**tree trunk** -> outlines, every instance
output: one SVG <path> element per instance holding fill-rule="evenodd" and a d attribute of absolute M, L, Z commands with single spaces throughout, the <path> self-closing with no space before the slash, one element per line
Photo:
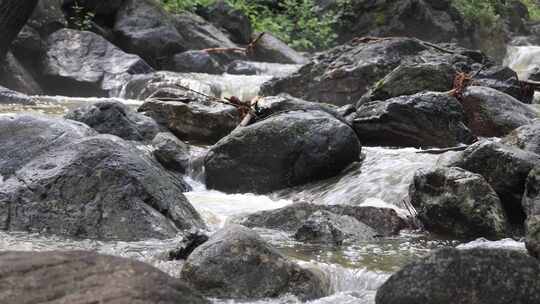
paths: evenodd
<path fill-rule="evenodd" d="M 38 1 L 39 0 L 0 0 L 0 61 L 4 58 L 12 42 L 17 36 L 20 31 L 30 17 Z"/>

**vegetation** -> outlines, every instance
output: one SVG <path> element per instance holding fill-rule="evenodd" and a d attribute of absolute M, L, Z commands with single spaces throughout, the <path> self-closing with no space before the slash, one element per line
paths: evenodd
<path fill-rule="evenodd" d="M 74 3 L 71 8 L 73 12 L 73 16 L 69 17 L 69 21 L 70 27 L 78 30 L 85 31 L 92 29 L 92 21 L 95 17 L 95 13 L 91 11 L 80 5 L 79 5 L 78 1 L 74 1 Z"/>

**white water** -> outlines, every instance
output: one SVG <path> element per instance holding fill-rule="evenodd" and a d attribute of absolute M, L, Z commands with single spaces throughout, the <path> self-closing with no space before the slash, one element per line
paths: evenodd
<path fill-rule="evenodd" d="M 540 46 L 509 46 L 507 52 L 507 56 L 505 59 L 503 64 L 513 69 L 517 73 L 520 80 L 528 80 L 531 74 L 540 71 Z"/>

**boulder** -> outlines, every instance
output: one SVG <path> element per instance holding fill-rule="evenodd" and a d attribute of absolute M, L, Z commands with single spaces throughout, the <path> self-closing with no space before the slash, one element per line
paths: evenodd
<path fill-rule="evenodd" d="M 35 105 L 35 99 L 27 95 L 8 89 L 4 87 L 0 86 L 0 104 L 14 104 L 31 105 Z"/>
<path fill-rule="evenodd" d="M 507 145 L 514 146 L 521 149 L 538 154 L 540 154 L 540 120 L 536 120 L 531 124 L 522 126 L 516 129 L 503 138 L 501 142 Z"/>
<path fill-rule="evenodd" d="M 99 133 L 116 135 L 126 140 L 141 141 L 149 141 L 153 139 L 160 130 L 158 124 L 151 118 L 142 114 L 134 112 L 125 105 L 118 101 L 110 100 L 112 101 L 102 101 L 75 109 L 66 114 L 64 118 L 82 122 L 94 129 Z"/>
<path fill-rule="evenodd" d="M 511 96 L 491 88 L 474 86 L 470 86 L 464 91 L 461 103 L 465 112 L 468 126 L 475 135 L 485 137 L 500 137 L 509 133 L 519 127 L 530 123 L 539 116 L 534 110 Z"/>
<path fill-rule="evenodd" d="M 181 276 L 192 287 L 210 297 L 220 298 L 253 299 L 275 297 L 288 293 L 292 293 L 303 300 L 315 299 L 327 295 L 329 288 L 327 280 L 321 274 L 301 267 L 288 259 L 267 243 L 258 235 L 250 229 L 237 225 L 229 225 L 215 233 L 207 242 L 197 248 L 187 259 L 182 270 Z"/>
<path fill-rule="evenodd" d="M 418 212 L 418 217 L 427 230 L 443 235 L 460 238 L 471 239 L 482 237 L 497 239 L 504 237 L 506 230 L 506 219 L 503 207 L 498 196 L 485 179 L 481 175 L 472 173 L 458 167 L 432 169 L 426 172 L 420 171 L 416 172 L 413 182 L 410 187 L 409 196 L 412 204 Z"/>
<path fill-rule="evenodd" d="M 154 67 L 159 68 L 162 60 L 188 49 L 183 44 L 184 40 L 182 35 L 178 31 L 175 24 L 174 18 L 163 9 L 158 1 L 150 0 L 125 0 L 116 15 L 116 20 L 114 26 L 114 32 L 117 39 L 116 43 L 127 52 L 139 55 L 147 62 Z"/>
<path fill-rule="evenodd" d="M 0 66 L 0 83 L 6 87 L 19 92 L 30 95 L 39 95 L 44 94 L 40 86 L 37 82 L 34 77 L 19 61 L 11 52 L 8 52 L 3 62 L 3 65 Z"/>
<path fill-rule="evenodd" d="M 247 44 L 251 41 L 252 31 L 251 23 L 248 17 L 241 11 L 236 9 L 223 0 L 220 0 L 205 9 L 200 13 L 204 18 L 218 27 L 224 28 L 230 35 L 232 41 L 239 44 Z"/>
<path fill-rule="evenodd" d="M 0 186 L 0 215 L 1 227 L 6 230 L 44 232 L 75 237 L 108 240 L 117 239 L 129 241 L 151 238 L 170 238 L 175 236 L 179 231 L 192 228 L 203 228 L 204 224 L 199 215 L 182 194 L 189 188 L 183 181 L 165 172 L 144 155 L 135 147 L 115 136 L 103 135 L 87 137 L 77 140 L 69 140 L 71 135 L 60 133 L 59 139 L 46 144 L 55 145 L 32 150 L 33 159 L 27 151 L 12 146 L 17 143 L 10 139 L 0 141 L 2 147 L 8 146 L 8 152 L 15 157 L 16 163 L 8 163 L 12 169 L 18 169 L 13 177 L 7 179 Z M 16 122 L 28 119 L 31 127 L 42 122 L 22 116 L 11 119 Z M 35 135 L 29 139 L 19 139 L 27 147 L 34 138 L 38 143 L 44 140 Z M 58 120 L 60 125 L 68 125 L 72 122 Z M 44 127 L 50 133 L 56 129 Z M 6 123 L 8 128 L 17 125 Z"/>
<path fill-rule="evenodd" d="M 370 88 L 399 66 L 404 65 L 412 66 L 422 63 L 428 63 L 434 65 L 443 63 L 448 64 L 468 66 L 476 62 L 484 62 L 485 55 L 451 45 L 437 46 L 415 39 L 399 37 L 365 41 L 357 39 L 314 56 L 311 60 L 298 71 L 292 75 L 271 80 L 264 85 L 262 89 L 263 95 L 276 95 L 283 92 L 307 100 L 328 103 L 340 106 L 357 102 Z M 441 48 L 448 52 L 440 52 Z"/>
<path fill-rule="evenodd" d="M 209 304 L 207 300 L 180 281 L 147 264 L 138 261 L 98 254 L 93 252 L 77 251 L 62 252 L 58 251 L 40 252 L 27 252 L 5 251 L 0 254 L 0 302 L 7 303 L 16 303 L 37 304 L 46 301 L 52 303 L 78 303 L 82 304 L 97 303 L 171 304 L 175 303 L 192 304 Z"/>
<path fill-rule="evenodd" d="M 287 64 L 303 64 L 307 63 L 307 59 L 302 55 L 274 36 L 269 33 L 265 33 L 258 41 L 255 45 L 253 57 L 258 61 L 280 63 Z M 260 33 L 254 33 L 252 36 L 252 40 L 257 39 L 260 35 Z"/>
<path fill-rule="evenodd" d="M 294 238 L 298 241 L 302 242 L 319 244 L 340 246 L 345 241 L 361 242 L 373 240 L 377 234 L 372 228 L 350 216 L 344 215 L 339 215 L 325 211 L 316 211 L 306 220 L 294 234 Z"/>
<path fill-rule="evenodd" d="M 46 44 L 41 37 L 38 31 L 29 25 L 25 25 L 19 33 L 16 39 L 12 43 L 10 48 L 12 52 L 17 58 L 17 59 L 23 63 L 28 67 L 34 66 L 34 64 L 39 62 L 39 60 L 46 52 Z"/>
<path fill-rule="evenodd" d="M 288 232 L 294 232 L 298 230 L 304 222 L 308 220 L 315 212 L 329 212 L 338 215 L 343 215 L 351 217 L 367 225 L 376 231 L 377 235 L 390 236 L 398 234 L 400 230 L 408 228 L 409 224 L 407 220 L 399 216 L 394 209 L 367 206 L 335 205 L 319 205 L 308 203 L 297 203 L 278 209 L 258 212 L 239 217 L 233 220 L 236 223 L 252 228 L 256 227 L 280 230 Z"/>
<path fill-rule="evenodd" d="M 473 72 L 476 73 L 473 81 L 473 85 L 478 86 L 489 87 L 507 94 L 524 103 L 531 104 L 534 96 L 534 89 L 528 88 L 519 80 L 518 75 L 515 71 L 508 67 L 495 65 L 490 67 L 484 67 L 479 71 L 477 70 Z"/>
<path fill-rule="evenodd" d="M 439 250 L 420 260 L 406 266 L 388 279 L 377 291 L 376 304 L 415 304 L 426 303 L 449 304 L 477 304 L 481 303 L 500 304 L 524 304 L 540 302 L 540 283 L 537 279 L 540 268 L 540 263 L 533 258 L 519 251 L 499 249 L 479 249 L 461 250 L 449 248 Z"/>
<path fill-rule="evenodd" d="M 190 157 L 190 150 L 189 146 L 181 141 L 171 133 L 163 132 L 156 135 L 152 142 L 155 149 L 153 153 L 156 159 L 166 168 L 173 171 L 181 173 L 186 173 L 189 167 Z"/>
<path fill-rule="evenodd" d="M 540 155 L 529 152 L 513 147 L 489 140 L 484 140 L 474 144 L 469 147 L 456 159 L 449 166 L 459 167 L 471 172 L 479 174 L 483 176 L 499 196 L 509 219 L 512 224 L 521 226 L 525 218 L 521 205 L 525 182 L 528 174 L 533 167 L 540 162 Z"/>
<path fill-rule="evenodd" d="M 188 51 L 174 55 L 170 61 L 166 66 L 168 70 L 179 72 L 208 73 L 209 74 L 220 74 L 224 73 L 225 69 L 212 55 L 205 51 L 191 50 L 193 51 Z"/>
<path fill-rule="evenodd" d="M 37 5 L 32 15 L 28 21 L 27 24 L 34 29 L 38 31 L 41 35 L 45 37 L 54 32 L 62 28 L 66 28 L 68 24 L 63 12 L 62 9 L 63 0 L 39 0 Z"/>
<path fill-rule="evenodd" d="M 175 25 L 179 33 L 181 33 L 183 39 L 182 42 L 185 50 L 197 50 L 211 48 L 232 48 L 238 46 L 230 40 L 222 31 L 201 17 L 195 14 L 187 12 L 182 12 L 174 16 Z"/>
<path fill-rule="evenodd" d="M 179 138 L 186 141 L 194 141 L 209 144 L 213 144 L 234 130 L 240 122 L 240 116 L 238 111 L 235 107 L 217 102 L 208 100 L 192 93 L 184 91 L 181 96 L 176 95 L 176 101 L 163 101 L 155 99 L 147 100 L 138 110 L 153 118 L 161 125 L 165 127 L 173 133 Z"/>
<path fill-rule="evenodd" d="M 95 131 L 83 124 L 74 121 L 57 119 L 45 116 L 25 114 L 0 114 L 0 175 L 7 179 L 13 175 L 35 157 L 54 148 L 75 142 L 85 137 L 95 135 Z"/>
<path fill-rule="evenodd" d="M 526 229 L 526 246 L 530 254 L 540 260 L 540 166 L 536 166 L 529 174 L 526 181 L 525 190 L 522 203 L 526 217 L 525 227 Z"/>
<path fill-rule="evenodd" d="M 368 145 L 428 147 L 450 147 L 464 143 L 468 144 L 474 141 L 474 137 L 464 123 L 465 116 L 461 105 L 458 100 L 446 93 L 426 92 L 408 96 L 402 96 L 380 101 L 369 102 L 360 106 L 357 110 L 354 127 L 362 143 Z"/>
<path fill-rule="evenodd" d="M 209 188 L 232 193 L 245 192 L 265 193 L 284 188 L 327 178 L 336 175 L 352 163 L 359 159 L 360 144 L 352 128 L 334 117 L 322 111 L 292 111 L 272 116 L 246 127 L 236 129 L 229 135 L 221 140 L 212 147 L 205 158 L 206 183 Z"/>
<path fill-rule="evenodd" d="M 62 29 L 49 36 L 47 54 L 43 62 L 46 79 L 46 85 L 51 92 L 66 95 L 81 96 L 85 95 L 92 96 L 106 96 L 119 90 L 135 74 L 152 73 L 152 68 L 138 56 L 125 53 L 102 37 L 91 32 Z"/>

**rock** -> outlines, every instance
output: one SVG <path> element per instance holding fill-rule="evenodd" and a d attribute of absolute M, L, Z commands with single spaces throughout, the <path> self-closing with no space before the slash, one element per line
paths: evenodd
<path fill-rule="evenodd" d="M 237 129 L 214 145 L 207 154 L 205 161 L 206 183 L 209 188 L 232 193 L 245 192 L 266 193 L 276 190 L 334 176 L 351 164 L 359 159 L 360 143 L 351 127 L 323 111 L 293 111 L 273 116 L 249 126 Z"/>
<path fill-rule="evenodd" d="M 186 92 L 187 91 L 181 87 L 187 87 L 201 93 L 212 96 L 220 96 L 221 92 L 218 88 L 204 81 L 197 80 L 196 74 L 187 74 L 164 71 L 159 71 L 154 73 L 136 75 L 125 85 L 123 98 L 142 100 L 145 100 L 151 97 L 155 97 L 178 98 L 182 99 Z"/>
<path fill-rule="evenodd" d="M 166 168 L 173 171 L 181 173 L 186 173 L 189 166 L 190 156 L 189 146 L 181 141 L 172 134 L 167 132 L 163 132 L 156 135 L 152 143 L 155 149 L 153 153 L 157 160 Z"/>
<path fill-rule="evenodd" d="M 45 37 L 58 30 L 67 27 L 67 21 L 62 10 L 63 0 L 39 0 L 37 5 L 32 15 L 26 24 L 38 31 L 41 35 Z"/>
<path fill-rule="evenodd" d="M 481 303 L 500 304 L 512 303 L 519 304 L 536 303 L 540 301 L 540 283 L 537 279 L 540 268 L 540 263 L 531 257 L 519 251 L 499 249 L 482 249 L 460 250 L 449 248 L 434 252 L 427 257 L 406 266 L 387 280 L 377 291 L 376 304 L 406 304 L 426 303 L 449 304 L 477 304 Z"/>
<path fill-rule="evenodd" d="M 326 280 L 321 274 L 302 268 L 288 259 L 267 243 L 258 235 L 250 229 L 237 225 L 230 225 L 215 233 L 207 242 L 197 248 L 188 258 L 182 270 L 182 278 L 192 287 L 208 296 L 219 298 L 252 299 L 275 297 L 288 293 L 294 294 L 303 300 L 315 299 L 325 296 L 329 292 Z"/>
<path fill-rule="evenodd" d="M 529 174 L 525 186 L 525 190 L 522 203 L 526 217 L 525 227 L 526 229 L 526 246 L 530 254 L 540 260 L 540 166 L 537 165 Z"/>
<path fill-rule="evenodd" d="M 452 162 L 449 166 L 459 167 L 471 172 L 482 175 L 493 188 L 500 198 L 511 224 L 522 226 L 525 216 L 521 207 L 521 202 L 524 191 L 525 180 L 531 169 L 540 162 L 540 155 L 524 151 L 520 149 L 488 140 L 484 140 L 472 145 L 461 154 L 458 159 Z"/>
<path fill-rule="evenodd" d="M 6 179 L 12 176 L 34 158 L 43 153 L 60 146 L 73 143 L 85 137 L 95 135 L 94 131 L 84 124 L 73 121 L 57 119 L 39 115 L 21 114 L 0 114 L 0 175 Z M 25 150 L 20 148 L 25 146 Z"/>
<path fill-rule="evenodd" d="M 102 101 L 86 106 L 72 110 L 64 118 L 82 122 L 91 127 L 99 133 L 116 135 L 126 140 L 141 141 L 149 141 L 153 139 L 160 130 L 159 126 L 153 119 L 142 114 L 137 113 L 130 109 L 124 104 L 118 101 L 110 100 L 112 101 Z"/>
<path fill-rule="evenodd" d="M 5 251 L 0 254 L 0 301 L 6 303 L 19 303 L 36 304 L 45 301 L 53 303 L 78 303 L 82 304 L 97 303 L 127 303 L 170 304 L 174 303 L 197 304 L 206 304 L 210 302 L 178 280 L 147 264 L 134 260 L 97 254 L 93 252 L 77 251 L 62 252 L 58 251 L 40 252 L 27 252 Z"/>
<path fill-rule="evenodd" d="M 465 90 L 461 103 L 464 109 L 467 119 L 467 124 L 473 133 L 478 136 L 489 137 L 500 137 L 509 133 L 519 127 L 531 123 L 534 119 L 538 118 L 538 114 L 531 108 L 527 106 L 510 96 L 494 89 L 484 87 L 470 86 Z"/>
<path fill-rule="evenodd" d="M 383 100 L 404 95 L 412 95 L 419 92 L 426 91 L 445 92 L 451 90 L 456 72 L 452 66 L 446 63 L 427 63 L 423 64 L 416 64 L 412 65 L 404 64 L 400 65 L 381 80 L 374 85 L 372 89 L 361 98 L 360 105 L 370 101 Z"/>
<path fill-rule="evenodd" d="M 536 120 L 531 124 L 522 126 L 516 129 L 503 138 L 501 142 L 504 144 L 514 146 L 521 149 L 538 154 L 540 154 L 540 120 Z"/>
<path fill-rule="evenodd" d="M 49 36 L 47 41 L 48 45 L 47 55 L 43 62 L 44 66 L 44 73 L 47 78 L 47 86 L 52 92 L 66 95 L 81 96 L 85 95 L 92 96 L 98 95 L 105 96 L 120 90 L 125 83 L 130 80 L 133 74 L 142 74 L 152 72 L 152 68 L 138 56 L 125 53 L 103 38 L 91 32 L 79 31 L 68 29 L 62 29 Z"/>
<path fill-rule="evenodd" d="M 425 172 L 421 171 L 416 172 L 413 182 L 410 187 L 409 196 L 412 204 L 418 212 L 418 217 L 429 231 L 452 237 L 474 239 L 481 237 L 496 239 L 502 238 L 505 234 L 506 226 L 506 217 L 499 198 L 495 192 L 488 183 L 481 175 L 472 173 L 459 168 L 453 167 L 449 168 L 439 168 Z"/>
<path fill-rule="evenodd" d="M 280 63 L 287 64 L 303 64 L 307 63 L 307 59 L 299 53 L 277 38 L 269 33 L 265 33 L 261 39 L 256 43 L 254 50 L 254 57 L 257 61 L 270 62 Z M 252 36 L 252 40 L 259 38 L 260 33 L 254 33 Z"/>
<path fill-rule="evenodd" d="M 14 104 L 31 105 L 35 105 L 35 99 L 27 95 L 11 90 L 4 87 L 0 86 L 0 104 Z"/>
<path fill-rule="evenodd" d="M 238 46 L 234 43 L 219 29 L 199 16 L 188 12 L 183 12 L 174 16 L 175 25 L 177 29 L 181 34 L 183 38 L 182 42 L 186 50 L 197 50 L 211 48 L 232 48 Z"/>
<path fill-rule="evenodd" d="M 169 257 L 168 255 L 169 260 L 186 260 L 189 256 L 195 249 L 209 240 L 209 236 L 203 232 L 199 230 L 191 230 L 186 234 L 177 248 L 169 252 Z"/>
<path fill-rule="evenodd" d="M 19 163 L 26 161 L 16 172 L 16 176 L 5 180 L 0 186 L 0 223 L 4 230 L 43 232 L 81 238 L 131 241 L 152 238 L 172 238 L 181 230 L 193 228 L 204 228 L 204 224 L 199 215 L 182 194 L 189 188 L 183 181 L 165 172 L 133 146 L 117 137 L 108 134 L 84 138 L 61 146 L 59 140 L 46 150 L 36 151 L 36 156 L 30 160 L 26 151 L 16 150 L 11 140 L 1 140 L 2 147 L 9 144 L 13 155 Z M 23 140 L 24 144 L 28 145 L 28 140 Z"/>
<path fill-rule="evenodd" d="M 304 222 L 308 220 L 315 212 L 330 212 L 337 215 L 344 215 L 352 217 L 358 221 L 366 224 L 375 230 L 378 235 L 386 236 L 390 236 L 398 234 L 400 230 L 407 228 L 409 224 L 406 220 L 399 216 L 394 209 L 386 208 L 380 208 L 368 206 L 334 205 L 319 205 L 308 203 L 297 203 L 278 209 L 258 212 L 234 219 L 234 222 L 252 228 L 256 227 L 281 230 L 288 232 L 294 232 L 298 230 Z"/>
<path fill-rule="evenodd" d="M 230 37 L 232 41 L 240 44 L 247 44 L 251 41 L 252 31 L 251 23 L 248 17 L 243 12 L 232 7 L 226 1 L 220 0 L 206 8 L 201 14 L 204 18 L 218 27 L 224 28 L 226 30 L 230 33 Z"/>
<path fill-rule="evenodd" d="M 11 47 L 12 53 L 16 56 L 18 60 L 24 63 L 29 63 L 25 66 L 33 66 L 34 63 L 38 63 L 40 58 L 45 55 L 46 51 L 46 44 L 40 36 L 39 32 L 35 29 L 27 25 L 25 25 L 19 33 L 17 37 L 12 43 Z"/>
<path fill-rule="evenodd" d="M 413 66 L 422 63 L 427 63 L 435 65 L 443 63 L 447 64 L 468 66 L 486 57 L 482 54 L 474 52 L 451 45 L 439 46 L 449 52 L 443 52 L 420 40 L 402 37 L 382 39 L 364 43 L 358 40 L 334 48 L 315 56 L 297 72 L 289 76 L 272 80 L 266 83 L 261 90 L 263 94 L 267 96 L 285 93 L 307 100 L 328 103 L 340 106 L 357 102 L 370 88 L 400 65 Z"/>
<path fill-rule="evenodd" d="M 174 18 L 165 11 L 157 1 L 151 0 L 125 0 L 117 13 L 114 27 L 114 31 L 117 38 L 117 43 L 121 48 L 127 52 L 139 55 L 147 62 L 154 67 L 159 68 L 162 60 L 170 57 L 180 52 L 187 50 L 183 44 L 184 40 L 182 35 L 178 31 L 175 24 Z"/>
<path fill-rule="evenodd" d="M 225 69 L 217 60 L 206 51 L 188 51 L 174 55 L 167 65 L 168 70 L 179 72 L 208 73 L 209 74 L 220 74 L 224 73 Z"/>
<path fill-rule="evenodd" d="M 366 145 L 398 146 L 403 147 L 450 147 L 465 143 L 473 143 L 474 137 L 464 123 L 465 116 L 461 105 L 455 98 L 446 93 L 426 92 L 408 96 L 401 96 L 382 101 L 375 101 L 361 105 L 357 110 L 357 114 L 354 120 L 354 127 L 362 143 Z"/>
<path fill-rule="evenodd" d="M 345 241 L 366 241 L 373 240 L 377 234 L 373 229 L 352 217 L 345 215 L 337 215 L 333 213 L 325 211 L 317 211 L 310 216 L 294 234 L 295 239 L 302 242 L 331 245 L 340 246 Z"/>
<path fill-rule="evenodd" d="M 478 86 L 489 87 L 510 95 L 523 103 L 531 104 L 534 96 L 534 89 L 527 89 L 520 81 L 516 72 L 508 67 L 502 66 L 493 66 L 488 68 L 483 68 L 474 78 L 473 85 Z"/>
<path fill-rule="evenodd" d="M 41 88 L 37 82 L 27 69 L 16 59 L 10 51 L 4 60 L 3 65 L 0 66 L 0 83 L 5 86 L 16 91 L 26 94 L 33 95 L 40 95 L 44 93 Z"/>
<path fill-rule="evenodd" d="M 155 119 L 161 125 L 167 128 L 179 138 L 186 141 L 194 141 L 202 143 L 213 144 L 234 130 L 240 122 L 240 117 L 238 111 L 235 107 L 217 102 L 204 99 L 197 95 L 184 91 L 182 96 L 177 96 L 178 101 L 170 101 L 148 100 L 138 110 Z"/>

